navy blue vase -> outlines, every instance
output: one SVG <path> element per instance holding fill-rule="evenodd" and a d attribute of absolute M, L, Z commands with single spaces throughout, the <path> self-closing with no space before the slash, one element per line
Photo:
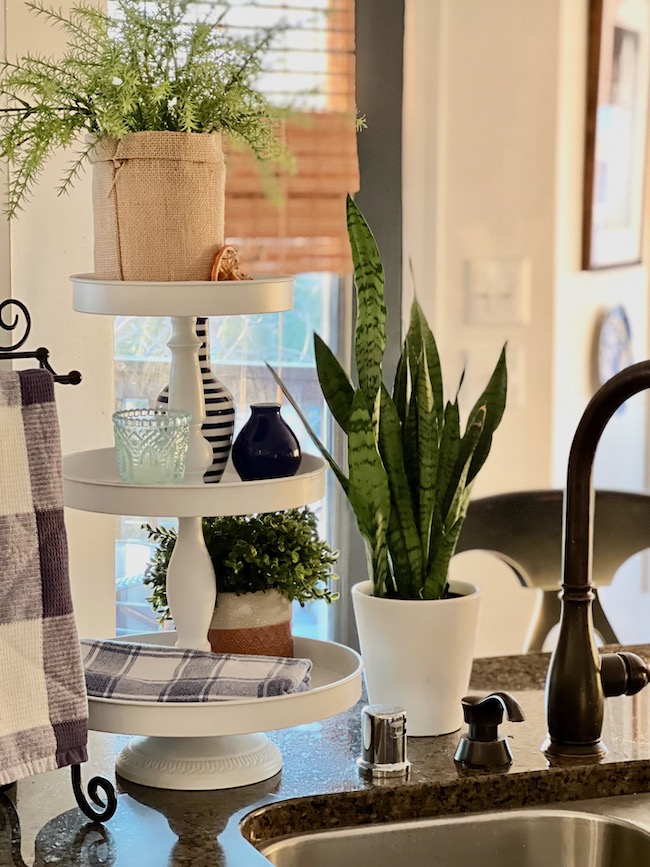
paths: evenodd
<path fill-rule="evenodd" d="M 237 437 L 232 448 L 232 461 L 242 481 L 260 480 L 292 476 L 297 472 L 301 458 L 301 450 L 297 438 L 280 413 L 280 404 L 274 403 L 251 404 L 251 415 Z"/>

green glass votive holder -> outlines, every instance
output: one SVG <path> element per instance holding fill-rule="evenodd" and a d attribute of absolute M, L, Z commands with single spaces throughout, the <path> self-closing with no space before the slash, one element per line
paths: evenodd
<path fill-rule="evenodd" d="M 117 468 L 121 480 L 127 483 L 148 485 L 163 484 L 177 484 L 183 481 L 188 446 L 191 416 L 189 412 L 180 410 L 149 409 L 122 410 L 113 414 Z"/>

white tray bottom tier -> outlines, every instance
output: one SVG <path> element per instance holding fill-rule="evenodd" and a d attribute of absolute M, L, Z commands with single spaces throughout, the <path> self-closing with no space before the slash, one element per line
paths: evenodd
<path fill-rule="evenodd" d="M 126 734 L 145 735 L 129 742 L 118 758 L 115 769 L 124 778 L 143 785 L 181 790 L 219 789 L 251 784 L 270 778 L 282 768 L 282 758 L 279 749 L 261 732 L 290 727 L 327 718 L 350 708 L 360 699 L 362 663 L 357 652 L 336 643 L 295 637 L 295 656 L 311 659 L 313 663 L 311 689 L 305 692 L 263 699 L 239 699 L 215 703 L 164 703 L 121 701 L 89 697 L 89 726 L 94 730 Z M 128 637 L 128 641 L 174 645 L 175 633 L 154 633 Z"/>

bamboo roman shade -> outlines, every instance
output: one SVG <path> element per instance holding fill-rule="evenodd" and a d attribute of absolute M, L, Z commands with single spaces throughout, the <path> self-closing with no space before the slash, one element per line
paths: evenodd
<path fill-rule="evenodd" d="M 281 124 L 281 132 L 295 160 L 295 173 L 284 172 L 277 177 L 280 196 L 274 201 L 267 196 L 260 168 L 250 154 L 228 147 L 225 225 L 227 241 L 239 246 L 241 266 L 250 273 L 299 273 L 319 271 L 346 273 L 352 270 L 345 218 L 345 196 L 358 190 L 359 184 L 355 120 L 354 44 L 354 0 L 291 0 L 270 2 L 246 3 L 248 20 L 256 20 L 254 7 L 258 5 L 262 23 L 271 23 L 268 16 L 275 14 L 287 24 L 259 85 L 281 105 L 292 99 L 304 108 Z"/>

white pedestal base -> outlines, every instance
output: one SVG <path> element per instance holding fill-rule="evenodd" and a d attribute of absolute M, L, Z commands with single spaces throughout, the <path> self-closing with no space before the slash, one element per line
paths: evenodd
<path fill-rule="evenodd" d="M 264 734 L 186 738 L 154 737 L 137 737 L 122 750 L 116 761 L 116 772 L 125 779 L 141 785 L 177 790 L 207 790 L 224 789 L 247 785 L 265 780 L 275 775 L 282 768 L 282 756 L 276 745 Z"/>

